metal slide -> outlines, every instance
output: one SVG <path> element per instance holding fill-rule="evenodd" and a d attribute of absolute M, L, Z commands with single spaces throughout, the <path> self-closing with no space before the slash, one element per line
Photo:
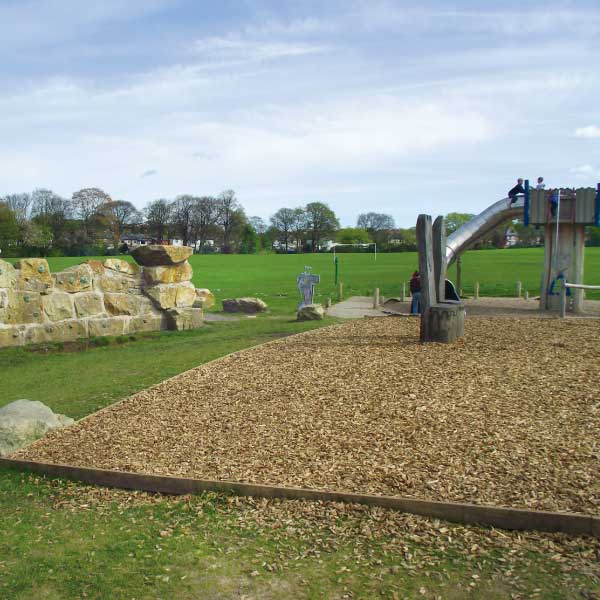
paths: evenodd
<path fill-rule="evenodd" d="M 465 224 L 448 236 L 446 243 L 446 255 L 448 267 L 452 264 L 456 258 L 471 246 L 479 239 L 505 221 L 523 216 L 524 206 L 524 197 L 519 195 L 512 205 L 509 198 L 505 198 L 491 205 L 481 213 Z"/>

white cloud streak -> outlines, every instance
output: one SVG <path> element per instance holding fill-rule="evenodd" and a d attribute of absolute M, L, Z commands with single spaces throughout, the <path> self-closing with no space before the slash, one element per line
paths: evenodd
<path fill-rule="evenodd" d="M 596 139 L 600 138 L 600 126 L 591 125 L 590 126 L 582 127 L 575 129 L 575 136 L 579 138 L 590 139 Z"/>

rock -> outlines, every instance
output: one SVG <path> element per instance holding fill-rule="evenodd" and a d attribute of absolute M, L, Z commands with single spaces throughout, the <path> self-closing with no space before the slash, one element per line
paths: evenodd
<path fill-rule="evenodd" d="M 157 313 L 150 313 L 140 316 L 132 318 L 129 324 L 129 333 L 138 332 L 157 331 L 168 328 L 167 327 L 165 314 L 156 312 Z"/>
<path fill-rule="evenodd" d="M 95 292 L 83 292 L 74 296 L 74 301 L 77 317 L 89 317 L 104 313 L 103 295 Z"/>
<path fill-rule="evenodd" d="M 190 247 L 184 246 L 156 245 L 143 245 L 134 249 L 131 254 L 138 264 L 145 266 L 164 266 L 175 265 L 188 259 L 194 250 Z"/>
<path fill-rule="evenodd" d="M 143 270 L 143 276 L 146 282 L 151 285 L 173 283 L 178 283 L 188 281 L 192 279 L 193 271 L 191 266 L 187 260 L 185 261 L 173 266 L 168 266 L 146 267 Z"/>
<path fill-rule="evenodd" d="M 88 329 L 90 337 L 115 336 L 127 334 L 129 333 L 129 325 L 131 318 L 127 316 L 119 316 L 121 317 L 116 317 L 97 319 L 88 319 Z"/>
<path fill-rule="evenodd" d="M 196 297 L 194 285 L 188 282 L 178 284 L 161 284 L 151 287 L 145 288 L 145 293 L 162 309 L 192 307 Z"/>
<path fill-rule="evenodd" d="M 206 310 L 210 309 L 214 307 L 216 302 L 214 294 L 208 289 L 204 288 L 196 288 L 195 292 L 196 294 L 196 299 L 192 307 L 198 308 L 202 308 Z"/>
<path fill-rule="evenodd" d="M 85 320 L 73 319 L 62 321 L 56 323 L 48 324 L 39 327 L 43 327 L 49 336 L 49 341 L 58 342 L 64 342 L 73 341 L 87 337 L 88 333 L 87 328 L 87 324 Z"/>
<path fill-rule="evenodd" d="M 200 308 L 174 308 L 166 311 L 167 327 L 170 330 L 175 330 L 179 331 L 200 328 L 203 324 L 203 310 Z"/>
<path fill-rule="evenodd" d="M 254 298 L 246 297 L 246 298 L 228 299 L 222 300 L 223 310 L 226 312 L 232 313 L 237 312 L 242 312 L 248 314 L 253 314 L 266 311 L 267 305 L 265 302 L 258 298 Z"/>
<path fill-rule="evenodd" d="M 112 270 L 105 270 L 105 274 L 95 277 L 95 285 L 96 289 L 106 292 L 117 292 L 139 294 L 141 293 L 141 275 L 133 276 L 124 275 Z"/>
<path fill-rule="evenodd" d="M 6 261 L 0 259 L 0 288 L 14 288 L 16 284 L 17 278 L 17 274 L 14 266 Z"/>
<path fill-rule="evenodd" d="M 297 321 L 319 320 L 323 320 L 325 312 L 321 304 L 310 304 L 304 306 L 298 310 L 297 315 Z"/>
<path fill-rule="evenodd" d="M 3 316 L 4 323 L 9 324 L 34 323 L 39 323 L 43 322 L 43 310 L 40 292 L 20 291 L 12 289 L 6 289 L 0 297 L 0 303 L 6 308 L 0 309 Z"/>
<path fill-rule="evenodd" d="M 113 316 L 120 315 L 126 315 L 135 316 L 149 311 L 152 307 L 151 301 L 140 295 L 107 292 L 104 295 L 104 305 L 108 313 Z"/>
<path fill-rule="evenodd" d="M 25 291 L 45 292 L 53 286 L 53 282 L 47 261 L 39 258 L 29 258 L 18 261 L 15 266 L 18 270 L 18 276 L 16 284 L 17 289 Z"/>
<path fill-rule="evenodd" d="M 135 275 L 139 274 L 140 269 L 137 264 L 126 261 L 119 259 L 109 258 L 104 261 L 103 266 L 107 269 L 121 273 L 131 275 Z"/>
<path fill-rule="evenodd" d="M 55 286 L 61 291 L 72 293 L 80 292 L 92 289 L 93 275 L 93 269 L 87 264 L 81 264 L 66 269 L 53 275 Z"/>
<path fill-rule="evenodd" d="M 84 262 L 86 263 L 82 263 L 88 265 L 91 269 L 94 275 L 100 275 L 104 274 L 105 270 L 104 266 L 103 266 L 102 262 L 94 259 L 91 259 Z"/>
<path fill-rule="evenodd" d="M 16 400 L 0 409 L 0 456 L 5 456 L 30 443 L 44 436 L 47 432 L 73 424 L 74 420 L 64 415 L 54 413 L 50 408 L 38 401 L 22 400 Z"/>
<path fill-rule="evenodd" d="M 70 294 L 63 292 L 54 292 L 50 294 L 42 297 L 42 303 L 43 309 L 50 321 L 58 321 L 68 319 L 72 319 L 74 316 L 74 310 L 72 297 Z"/>
<path fill-rule="evenodd" d="M 18 327 L 12 326 L 6 326 L 0 324 L 0 348 L 4 347 L 17 346 L 21 344 L 21 333 Z"/>

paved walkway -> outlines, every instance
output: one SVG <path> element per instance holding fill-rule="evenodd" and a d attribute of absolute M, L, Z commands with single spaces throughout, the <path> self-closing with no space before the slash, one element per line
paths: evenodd
<path fill-rule="evenodd" d="M 346 319 L 357 319 L 367 316 L 371 317 L 376 316 L 380 317 L 386 314 L 380 309 L 373 309 L 373 297 L 354 296 L 334 305 L 327 311 L 328 316 Z"/>

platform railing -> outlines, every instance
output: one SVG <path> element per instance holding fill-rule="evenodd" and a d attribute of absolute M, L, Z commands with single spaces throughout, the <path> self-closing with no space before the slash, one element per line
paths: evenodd
<path fill-rule="evenodd" d="M 573 289 L 596 290 L 600 290 L 600 285 L 589 285 L 564 282 L 562 286 L 561 293 L 560 310 L 560 314 L 561 318 L 566 318 L 567 296 L 567 289 L 571 288 Z"/>

